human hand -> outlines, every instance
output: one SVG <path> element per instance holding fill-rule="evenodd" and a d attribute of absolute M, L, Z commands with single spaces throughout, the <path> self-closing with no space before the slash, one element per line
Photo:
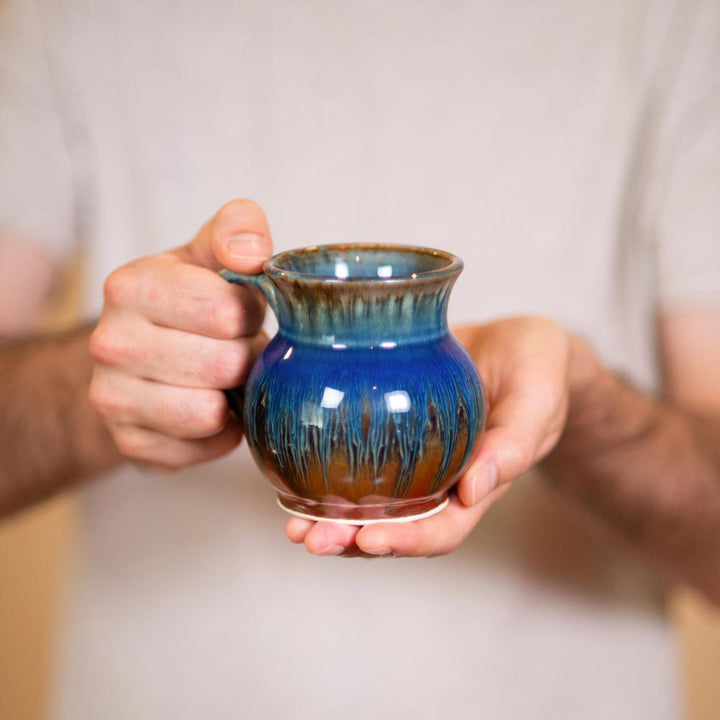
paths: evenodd
<path fill-rule="evenodd" d="M 105 282 L 105 301 L 102 315 L 89 343 L 95 366 L 89 390 L 91 403 L 106 423 L 121 454 L 141 466 L 166 471 L 213 459 L 227 453 L 241 441 L 240 424 L 231 416 L 223 390 L 241 385 L 266 340 L 261 331 L 265 304 L 257 290 L 228 283 L 216 273 L 222 267 L 243 273 L 257 273 L 273 250 L 267 221 L 261 208 L 249 200 L 236 200 L 225 205 L 186 246 L 131 262 L 112 273 Z"/>
<path fill-rule="evenodd" d="M 472 462 L 451 493 L 449 504 L 443 511 L 426 519 L 405 523 L 379 523 L 360 527 L 323 521 L 318 523 L 295 517 L 287 521 L 286 534 L 293 543 L 304 543 L 310 553 L 325 555 L 371 555 L 432 556 L 450 553 L 461 544 L 493 502 L 507 491 L 512 481 L 547 455 L 559 441 L 566 423 L 571 389 L 585 382 L 596 366 L 595 357 L 587 346 L 556 323 L 544 318 L 527 317 L 502 320 L 486 325 L 460 328 L 454 331 L 475 362 L 485 385 L 489 408 L 486 431 Z"/>

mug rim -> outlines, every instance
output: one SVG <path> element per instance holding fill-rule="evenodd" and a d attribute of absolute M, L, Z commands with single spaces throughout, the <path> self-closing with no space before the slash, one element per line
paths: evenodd
<path fill-rule="evenodd" d="M 307 246 L 280 252 L 265 261 L 263 269 L 266 273 L 289 279 L 295 278 L 310 281 L 334 282 L 343 283 L 372 282 L 393 283 L 439 278 L 458 273 L 463 269 L 464 263 L 459 257 L 448 251 L 422 246 L 391 243 L 332 243 L 328 244 Z M 341 278 L 334 275 L 303 272 L 279 266 L 283 259 L 292 256 L 314 254 L 325 250 L 346 251 L 382 251 L 431 256 L 447 261 L 442 266 L 429 270 L 388 277 L 362 276 Z"/>

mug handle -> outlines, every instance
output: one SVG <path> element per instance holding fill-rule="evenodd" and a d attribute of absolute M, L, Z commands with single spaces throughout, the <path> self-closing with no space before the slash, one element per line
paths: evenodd
<path fill-rule="evenodd" d="M 238 273 L 224 268 L 219 274 L 227 281 L 234 284 L 243 285 L 249 285 L 258 288 L 263 294 L 267 300 L 270 307 L 276 316 L 278 316 L 278 300 L 276 288 L 270 279 L 262 272 L 252 275 Z"/>
<path fill-rule="evenodd" d="M 243 285 L 249 285 L 258 288 L 263 294 L 267 300 L 269 305 L 277 317 L 278 313 L 277 294 L 274 285 L 270 280 L 263 272 L 253 275 L 241 274 L 224 268 L 219 274 L 227 281 L 234 284 Z M 238 420 L 243 423 L 244 414 L 243 410 L 245 402 L 245 387 L 241 386 L 230 390 L 223 391 L 227 399 L 230 409 Z"/>

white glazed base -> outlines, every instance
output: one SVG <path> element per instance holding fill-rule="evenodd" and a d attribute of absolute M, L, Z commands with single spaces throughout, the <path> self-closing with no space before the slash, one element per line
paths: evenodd
<path fill-rule="evenodd" d="M 313 515 L 289 508 L 283 504 L 282 499 L 278 496 L 277 500 L 278 506 L 288 513 L 298 517 L 314 521 L 322 521 L 348 525 L 361 526 L 379 523 L 403 523 L 410 522 L 430 517 L 442 511 L 448 504 L 449 500 L 448 496 L 438 505 L 424 512 L 406 516 L 359 520 L 340 518 L 333 518 Z"/>

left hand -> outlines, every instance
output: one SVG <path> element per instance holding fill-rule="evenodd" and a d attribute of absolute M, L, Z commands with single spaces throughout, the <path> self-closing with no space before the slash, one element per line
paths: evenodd
<path fill-rule="evenodd" d="M 304 543 L 310 553 L 322 555 L 358 555 L 432 556 L 450 553 L 464 541 L 490 506 L 508 490 L 511 482 L 550 453 L 562 435 L 567 420 L 572 387 L 586 380 L 600 366 L 590 348 L 558 324 L 546 318 L 523 317 L 502 320 L 485 325 L 459 328 L 454 331 L 474 360 L 485 385 L 489 409 L 486 430 L 472 462 L 451 492 L 449 505 L 441 512 L 423 520 L 405 523 L 378 523 L 360 527 L 323 521 L 319 523 L 291 516 L 286 525 L 286 534 L 293 543 Z"/>

